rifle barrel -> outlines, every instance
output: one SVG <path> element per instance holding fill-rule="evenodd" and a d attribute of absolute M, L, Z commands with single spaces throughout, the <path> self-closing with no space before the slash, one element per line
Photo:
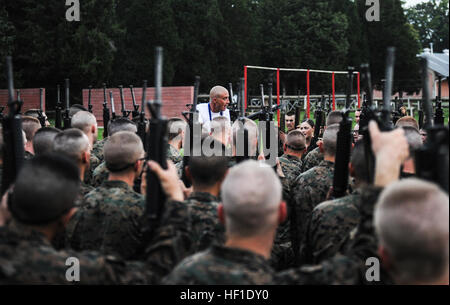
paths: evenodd
<path fill-rule="evenodd" d="M 147 86 L 147 80 L 145 80 L 143 81 L 142 102 L 141 109 L 141 113 L 145 113 L 146 94 Z"/>
<path fill-rule="evenodd" d="M 113 91 L 110 91 L 110 95 L 111 107 L 112 114 L 115 115 L 115 107 L 114 102 Z"/>
<path fill-rule="evenodd" d="M 43 111 L 43 90 L 45 89 L 41 88 L 40 89 L 40 111 Z"/>
<path fill-rule="evenodd" d="M 393 81 L 394 77 L 395 54 L 395 47 L 389 47 L 387 50 L 386 66 L 385 75 L 385 84 L 383 94 L 383 108 L 388 111 L 390 112 L 391 111 L 390 102 L 392 94 Z"/>
<path fill-rule="evenodd" d="M 65 92 L 66 106 L 66 110 L 70 108 L 70 103 L 69 98 L 70 100 L 70 90 L 69 92 L 70 88 L 69 89 L 70 85 L 70 81 L 69 79 L 65 79 Z"/>
<path fill-rule="evenodd" d="M 430 98 L 429 84 L 428 67 L 428 59 L 424 57 L 423 57 L 421 61 L 422 67 L 422 76 L 423 98 L 422 96 L 423 104 L 423 109 L 425 114 L 425 118 L 424 127 L 426 129 L 430 128 L 433 124 L 432 119 L 432 108 Z"/>
<path fill-rule="evenodd" d="M 155 96 L 156 116 L 159 117 L 160 109 L 160 108 L 162 104 L 162 78 L 163 52 L 163 48 L 161 47 L 156 47 L 155 52 Z"/>
<path fill-rule="evenodd" d="M 13 102 L 14 100 L 14 89 L 13 70 L 12 56 L 7 56 L 6 59 L 7 76 L 8 88 L 8 98 L 9 102 Z"/>

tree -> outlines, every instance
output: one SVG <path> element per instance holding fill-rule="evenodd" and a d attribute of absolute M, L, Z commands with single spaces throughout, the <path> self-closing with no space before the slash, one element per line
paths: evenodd
<path fill-rule="evenodd" d="M 421 46 L 424 48 L 429 46 L 432 42 L 435 50 L 441 51 L 449 48 L 449 0 L 431 0 L 419 4 L 407 10 L 408 20 L 419 34 Z"/>
<path fill-rule="evenodd" d="M 5 60 L 6 56 L 12 55 L 14 50 L 15 30 L 13 24 L 9 21 L 9 17 L 7 12 L 4 7 L 0 9 L 0 71 L 5 71 Z M 0 83 L 4 84 L 6 82 L 6 78 L 5 73 L 0 73 Z"/>

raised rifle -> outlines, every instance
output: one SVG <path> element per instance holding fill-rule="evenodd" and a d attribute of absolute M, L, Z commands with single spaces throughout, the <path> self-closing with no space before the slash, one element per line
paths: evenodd
<path fill-rule="evenodd" d="M 313 150 L 318 147 L 317 144 L 320 138 L 320 133 L 321 129 L 324 124 L 324 117 L 322 107 L 320 100 L 319 99 L 316 103 L 316 107 L 314 114 L 315 118 L 314 135 L 312 139 L 308 148 L 308 152 L 312 151 Z"/>
<path fill-rule="evenodd" d="M 114 102 L 113 91 L 110 91 L 110 96 L 111 108 L 112 120 L 115 120 L 116 119 L 115 106 Z"/>
<path fill-rule="evenodd" d="M 64 125 L 64 129 L 68 129 L 71 128 L 70 108 L 70 93 L 69 89 L 70 85 L 70 81 L 69 79 L 65 79 L 65 98 L 66 106 L 65 111 L 63 117 Z"/>
<path fill-rule="evenodd" d="M 130 111 L 127 111 L 125 105 L 123 90 L 123 86 L 120 85 L 119 88 L 120 93 L 121 105 L 122 116 L 126 118 L 130 115 Z"/>
<path fill-rule="evenodd" d="M 349 179 L 349 165 L 352 143 L 352 119 L 349 117 L 350 109 L 354 68 L 349 66 L 348 71 L 348 77 L 347 94 L 345 107 L 342 111 L 342 120 L 339 124 L 339 130 L 337 134 L 336 153 L 334 168 L 333 187 L 332 198 L 339 198 L 345 196 L 347 192 Z"/>
<path fill-rule="evenodd" d="M 191 187 L 192 183 L 186 174 L 186 167 L 188 166 L 190 158 L 193 154 L 194 144 L 195 138 L 202 136 L 194 131 L 199 130 L 201 134 L 201 126 L 199 129 L 198 110 L 197 112 L 198 95 L 200 83 L 200 76 L 195 76 L 194 92 L 193 103 L 191 107 L 189 112 L 183 112 L 183 116 L 187 119 L 189 131 L 185 133 L 184 149 L 184 153 L 182 167 L 182 175 L 181 179 L 186 187 Z"/>
<path fill-rule="evenodd" d="M 163 169 L 167 169 L 167 162 L 166 158 L 167 146 L 167 120 L 161 116 L 160 109 L 162 105 L 161 95 L 162 79 L 163 51 L 162 47 L 157 47 L 155 51 L 155 99 L 152 104 L 146 103 L 151 114 L 150 127 L 148 137 L 147 160 L 152 160 L 158 163 Z M 166 200 L 166 196 L 161 186 L 159 179 L 155 173 L 151 171 L 147 171 L 146 200 L 146 209 L 145 214 L 147 218 L 146 226 L 144 226 L 144 232 L 145 240 L 149 240 L 152 236 L 158 226 L 164 209 L 164 205 Z"/>
<path fill-rule="evenodd" d="M 240 116 L 238 119 L 240 123 L 240 127 L 237 132 L 237 137 L 235 150 L 236 152 L 236 162 L 239 163 L 244 161 L 250 158 L 249 149 L 249 137 L 247 128 L 245 126 L 245 79 L 241 77 L 239 84 L 238 98 L 238 102 L 240 110 Z M 240 139 L 243 139 L 242 146 L 241 144 Z"/>
<path fill-rule="evenodd" d="M 9 55 L 6 59 L 8 98 L 8 102 L 7 106 L 10 112 L 2 119 L 3 139 L 4 143 L 3 148 L 3 165 L 1 189 L 1 196 L 5 193 L 14 182 L 18 173 L 24 162 L 24 148 L 22 128 L 22 121 L 20 113 L 23 102 L 19 100 L 14 100 L 14 87 L 13 72 L 12 59 Z"/>
<path fill-rule="evenodd" d="M 427 132 L 427 141 L 422 147 L 415 151 L 415 162 L 416 174 L 418 177 L 435 183 L 448 193 L 449 189 L 449 131 L 448 126 L 440 125 L 433 125 L 432 118 L 432 108 L 430 98 L 428 76 L 428 59 L 424 57 L 422 60 L 423 108 L 425 112 L 425 118 L 426 118 L 424 126 Z"/>
<path fill-rule="evenodd" d="M 91 102 L 91 96 L 92 86 L 89 86 L 88 95 L 88 110 L 91 114 L 93 111 L 93 106 Z"/>
<path fill-rule="evenodd" d="M 234 122 L 240 115 L 239 110 L 238 103 L 235 102 L 233 98 L 234 96 L 232 83 L 229 83 L 229 87 L 230 103 L 228 107 L 228 108 L 230 112 L 230 116 L 231 122 Z"/>
<path fill-rule="evenodd" d="M 38 111 L 38 119 L 41 125 L 41 127 L 45 127 L 46 125 L 46 118 L 43 114 L 43 88 L 40 88 L 40 109 Z"/>
<path fill-rule="evenodd" d="M 140 116 L 139 107 L 136 103 L 134 92 L 133 85 L 131 85 L 129 86 L 132 98 L 133 107 L 132 116 L 133 119 Z"/>
<path fill-rule="evenodd" d="M 57 85 L 57 101 L 55 111 L 55 127 L 58 129 L 62 129 L 62 103 L 60 97 L 60 85 Z"/>
<path fill-rule="evenodd" d="M 143 83 L 142 102 L 141 107 L 141 111 L 139 114 L 139 120 L 137 128 L 137 133 L 138 135 L 141 139 L 145 149 L 147 149 L 147 144 L 146 146 L 147 141 L 146 136 L 146 123 L 145 114 L 146 96 L 147 84 L 147 80 L 144 80 Z M 134 92 L 132 95 L 134 101 Z M 135 112 L 137 108 L 135 106 Z"/>
<path fill-rule="evenodd" d="M 103 138 L 104 140 L 107 136 L 108 138 L 108 126 L 110 119 L 110 114 L 108 106 L 106 88 L 106 83 L 103 83 L 103 93 L 104 97 L 103 108 L 103 129 L 104 127 L 103 134 Z"/>
<path fill-rule="evenodd" d="M 385 80 L 383 94 L 383 107 L 380 114 L 379 126 L 381 131 L 388 131 L 393 129 L 393 126 L 391 116 L 391 103 L 390 105 L 391 100 L 393 84 L 394 77 L 395 55 L 395 47 L 389 47 L 387 50 L 387 54 L 385 76 Z"/>
<path fill-rule="evenodd" d="M 444 125 L 444 113 L 442 107 L 441 91 L 442 85 L 442 76 L 440 75 L 438 75 L 438 94 L 436 98 L 436 106 L 434 120 L 435 125 Z"/>
<path fill-rule="evenodd" d="M 279 127 L 279 131 L 284 132 L 282 133 L 286 132 L 285 119 L 286 114 L 284 102 L 286 101 L 284 101 L 286 94 L 286 89 L 287 88 L 283 87 L 283 92 L 280 104 L 282 105 L 281 112 L 280 110 Z"/>

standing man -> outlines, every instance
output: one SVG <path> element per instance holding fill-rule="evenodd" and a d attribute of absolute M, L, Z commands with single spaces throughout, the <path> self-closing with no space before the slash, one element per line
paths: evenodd
<path fill-rule="evenodd" d="M 287 129 L 286 135 L 287 134 L 296 129 L 295 122 L 295 113 L 290 112 L 286 114 L 285 119 L 285 125 Z M 284 132 L 284 131 L 285 130 L 281 131 Z"/>
<path fill-rule="evenodd" d="M 224 116 L 230 121 L 230 115 L 229 111 L 227 107 L 229 103 L 229 94 L 227 89 L 221 86 L 216 86 L 211 89 L 210 94 L 210 102 L 208 103 L 200 104 L 196 107 L 199 113 L 199 120 L 203 125 L 203 127 L 209 134 L 211 126 L 210 123 L 215 117 Z"/>

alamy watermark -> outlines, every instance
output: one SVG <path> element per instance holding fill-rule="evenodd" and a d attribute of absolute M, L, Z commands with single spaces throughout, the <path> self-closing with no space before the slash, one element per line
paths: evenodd
<path fill-rule="evenodd" d="M 70 282 L 79 282 L 80 280 L 80 264 L 79 260 L 75 257 L 69 257 L 68 259 L 67 257 L 65 264 L 66 266 L 70 266 L 66 271 L 66 280 Z"/>
<path fill-rule="evenodd" d="M 366 12 L 365 17 L 368 22 L 380 21 L 380 4 L 379 0 L 366 0 L 366 6 L 370 6 Z"/>
<path fill-rule="evenodd" d="M 366 260 L 365 265 L 368 267 L 365 274 L 365 277 L 368 282 L 379 282 L 380 280 L 380 262 L 378 258 L 374 257 L 370 257 Z"/>
<path fill-rule="evenodd" d="M 65 16 L 67 21 L 71 22 L 76 21 L 80 21 L 80 5 L 79 0 L 66 0 L 66 6 L 70 6 L 66 11 L 66 12 Z"/>

